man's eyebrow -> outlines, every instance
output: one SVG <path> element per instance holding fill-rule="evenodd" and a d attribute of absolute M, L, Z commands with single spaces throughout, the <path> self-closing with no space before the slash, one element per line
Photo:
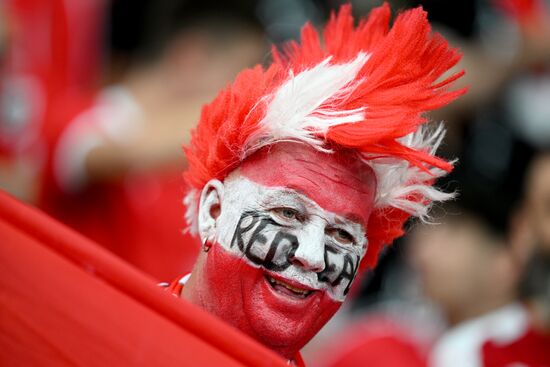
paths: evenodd
<path fill-rule="evenodd" d="M 348 222 L 352 222 L 361 226 L 362 230 L 366 227 L 366 223 L 363 223 L 363 218 L 355 213 L 349 212 L 347 213 L 339 214 L 336 218 L 336 222 L 341 223 L 343 224 Z"/>
<path fill-rule="evenodd" d="M 305 203 L 302 195 L 294 190 L 290 189 L 280 189 L 280 190 L 269 192 L 264 199 L 263 202 L 267 204 L 267 203 L 277 205 L 277 204 L 284 205 L 289 204 L 288 200 L 291 200 L 293 204 L 297 205 L 301 207 L 305 207 Z"/>
<path fill-rule="evenodd" d="M 319 205 L 307 197 L 307 195 L 299 190 L 285 188 L 275 192 L 272 192 L 267 195 L 267 199 L 272 200 L 277 204 L 279 202 L 282 206 L 289 203 L 281 201 L 291 199 L 296 204 L 305 209 L 306 206 L 310 205 L 319 206 Z M 365 232 L 367 223 L 363 223 L 363 217 L 353 212 L 347 212 L 335 214 L 336 222 L 339 224 L 356 224 L 360 226 L 362 231 Z M 321 209 L 326 211 L 326 209 L 321 208 Z"/>

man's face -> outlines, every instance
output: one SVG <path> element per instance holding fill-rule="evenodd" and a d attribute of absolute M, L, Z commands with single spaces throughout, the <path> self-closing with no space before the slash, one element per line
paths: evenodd
<path fill-rule="evenodd" d="M 511 252 L 500 236 L 494 234 L 480 218 L 462 209 L 453 208 L 439 225 L 426 225 L 416 227 L 409 236 L 410 259 L 418 274 L 424 293 L 441 308 L 450 323 L 455 324 L 480 315 L 487 310 L 494 309 L 499 302 L 504 303 L 511 298 L 517 283 L 517 268 L 512 260 Z"/>
<path fill-rule="evenodd" d="M 347 153 L 324 154 L 307 146 L 294 143 L 282 143 L 260 152 L 250 158 L 225 180 L 220 215 L 216 218 L 215 243 L 205 260 L 204 273 L 210 288 L 203 295 L 203 302 L 209 310 L 283 355 L 290 357 L 314 336 L 340 306 L 349 290 L 367 246 L 365 229 L 372 209 L 376 184 L 373 170 Z"/>

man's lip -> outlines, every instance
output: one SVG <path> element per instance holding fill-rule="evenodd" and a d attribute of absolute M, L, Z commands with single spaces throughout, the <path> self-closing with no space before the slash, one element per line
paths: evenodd
<path fill-rule="evenodd" d="M 265 273 L 264 275 L 266 279 L 272 288 L 278 287 L 283 287 L 291 293 L 296 296 L 306 298 L 308 297 L 317 290 L 309 286 L 300 283 L 293 280 L 287 279 L 275 274 L 271 273 Z"/>

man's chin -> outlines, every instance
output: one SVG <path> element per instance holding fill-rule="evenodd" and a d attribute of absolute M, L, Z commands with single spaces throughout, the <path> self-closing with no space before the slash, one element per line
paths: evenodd
<path fill-rule="evenodd" d="M 272 273 L 273 277 L 263 272 L 257 268 L 258 275 L 255 279 L 250 296 L 244 300 L 244 311 L 256 338 L 264 344 L 288 358 L 293 357 L 328 321 L 342 304 L 333 300 L 324 291 L 316 290 L 309 290 L 296 284 L 278 277 Z"/>
<path fill-rule="evenodd" d="M 224 250 L 220 245 L 216 244 L 211 250 L 205 265 L 206 278 L 209 285 L 207 294 L 208 310 L 275 351 L 287 358 L 291 358 L 309 341 L 340 307 L 341 303 L 333 300 L 325 291 L 313 290 L 287 279 L 282 278 L 278 273 L 267 272 L 263 269 L 250 265 L 246 259 L 237 257 Z"/>

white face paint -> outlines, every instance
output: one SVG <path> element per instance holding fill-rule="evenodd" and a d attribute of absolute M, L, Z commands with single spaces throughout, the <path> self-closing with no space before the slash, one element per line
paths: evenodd
<path fill-rule="evenodd" d="M 215 230 L 211 228 L 209 233 L 203 233 L 204 238 L 214 238 L 228 252 L 235 256 L 242 257 L 252 266 L 263 268 L 272 284 L 279 282 L 299 293 L 309 290 L 324 290 L 335 301 L 343 301 L 357 272 L 359 264 L 366 251 L 366 239 L 364 226 L 324 209 L 306 196 L 288 188 L 267 187 L 245 178 L 236 171 L 225 179 L 220 213 Z"/>

